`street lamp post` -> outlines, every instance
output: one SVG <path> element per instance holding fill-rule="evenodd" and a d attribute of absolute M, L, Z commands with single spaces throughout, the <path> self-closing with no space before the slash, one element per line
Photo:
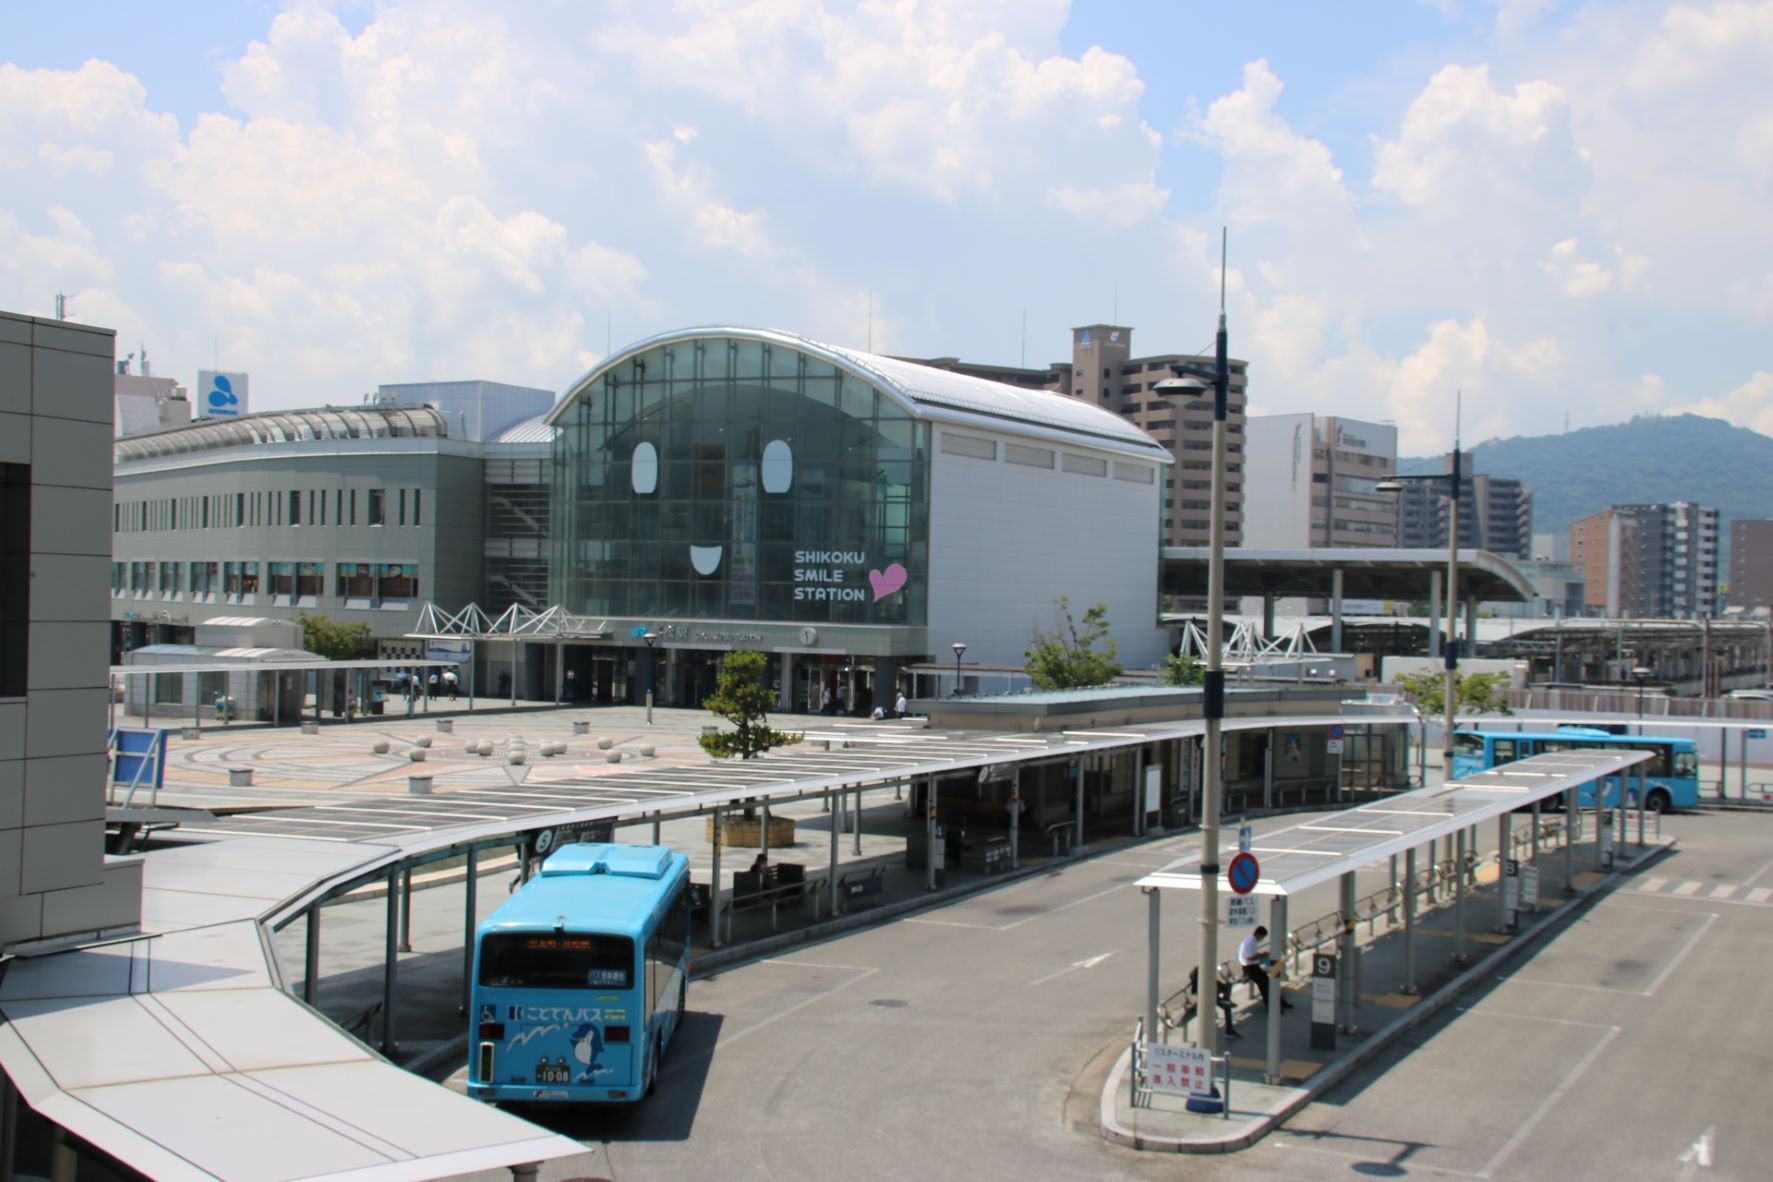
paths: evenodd
<path fill-rule="evenodd" d="M 961 694 L 961 680 L 960 665 L 962 656 L 968 647 L 964 642 L 954 642 L 951 646 L 954 653 L 955 661 L 956 680 L 953 695 L 957 699 Z"/>
<path fill-rule="evenodd" d="M 1654 669 L 1640 665 L 1633 668 L 1629 673 L 1637 685 L 1637 715 L 1640 725 L 1644 717 L 1644 692 L 1646 679 L 1654 675 Z"/>
<path fill-rule="evenodd" d="M 1455 435 L 1448 473 L 1428 475 L 1395 475 L 1374 485 L 1376 492 L 1400 493 L 1405 481 L 1447 481 L 1449 493 L 1447 592 L 1446 601 L 1446 632 L 1444 644 L 1445 683 L 1444 692 L 1443 778 L 1451 778 L 1455 745 L 1456 701 L 1458 680 L 1457 597 L 1460 498 L 1462 481 L 1460 439 L 1457 425 L 1459 415 L 1456 402 Z"/>
<path fill-rule="evenodd" d="M 646 724 L 652 726 L 656 681 L 655 673 L 656 667 L 655 646 L 660 634 L 649 629 L 643 633 L 641 638 L 646 642 L 648 652 L 646 702 Z"/>
<path fill-rule="evenodd" d="M 1213 404 L 1208 595 L 1207 664 L 1202 687 L 1203 739 L 1201 891 L 1199 976 L 1203 999 L 1201 1013 L 1209 1016 L 1199 1022 L 1200 1045 L 1210 1058 L 1217 1054 L 1218 1032 L 1210 1000 L 1218 972 L 1218 895 L 1222 767 L 1221 740 L 1224 700 L 1223 641 L 1226 455 L 1229 374 L 1225 297 L 1225 244 L 1222 230 L 1221 304 L 1215 342 L 1215 364 L 1211 372 Z M 1172 365 L 1175 376 L 1158 382 L 1155 389 L 1178 406 L 1203 388 L 1200 373 L 1185 365 Z M 1276 933 L 1277 946 L 1284 940 L 1284 933 Z"/>

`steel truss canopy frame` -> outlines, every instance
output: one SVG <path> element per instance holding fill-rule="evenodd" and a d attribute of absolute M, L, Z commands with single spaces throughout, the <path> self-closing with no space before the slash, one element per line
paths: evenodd
<path fill-rule="evenodd" d="M 594 622 L 594 617 L 573 614 L 557 604 L 539 612 L 514 603 L 495 618 L 473 603 L 453 613 L 427 601 L 422 607 L 414 628 L 404 635 L 413 639 L 444 640 L 528 640 L 545 641 L 609 639 L 611 635 L 607 619 Z"/>
<path fill-rule="evenodd" d="M 1267 896 L 1291 896 L 1374 863 L 1554 796 L 1652 759 L 1653 752 L 1603 750 L 1567 751 L 1536 756 L 1438 786 L 1418 789 L 1264 835 L 1250 845 L 1261 866 L 1261 877 L 1251 893 Z M 1142 888 L 1200 890 L 1199 854 L 1182 858 L 1138 880 Z"/>
<path fill-rule="evenodd" d="M 1342 596 L 1358 599 L 1426 599 L 1432 577 L 1446 572 L 1449 558 L 1445 549 L 1270 549 L 1236 548 L 1225 552 L 1225 592 L 1227 596 L 1331 597 L 1334 571 L 1342 573 Z M 1458 556 L 1461 597 L 1482 601 L 1531 601 L 1534 597 L 1533 585 L 1505 559 L 1482 549 L 1460 549 Z M 1205 594 L 1209 553 L 1206 547 L 1165 547 L 1162 551 L 1161 592 L 1170 595 L 1197 597 Z"/>

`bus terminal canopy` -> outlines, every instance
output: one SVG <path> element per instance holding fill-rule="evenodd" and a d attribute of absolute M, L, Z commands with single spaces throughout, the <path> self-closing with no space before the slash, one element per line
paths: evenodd
<path fill-rule="evenodd" d="M 1432 580 L 1446 572 L 1449 557 L 1445 549 L 1271 549 L 1233 548 L 1225 554 L 1225 591 L 1229 596 L 1331 597 L 1334 572 L 1342 572 L 1342 594 L 1348 598 L 1410 600 L 1428 597 Z M 1460 595 L 1478 601 L 1530 601 L 1534 595 L 1531 583 L 1503 558 L 1481 549 L 1458 550 Z M 1162 550 L 1162 592 L 1171 595 L 1190 596 L 1205 595 L 1210 555 L 1206 547 L 1167 547 Z"/>
<path fill-rule="evenodd" d="M 1414 790 L 1264 835 L 1250 845 L 1261 867 L 1261 877 L 1251 893 L 1269 896 L 1291 896 L 1365 866 L 1560 794 L 1652 759 L 1653 752 L 1577 750 L 1536 756 L 1442 785 Z M 1200 855 L 1182 858 L 1138 881 L 1141 887 L 1201 890 Z M 1221 851 L 1223 859 L 1236 852 L 1235 843 Z"/>

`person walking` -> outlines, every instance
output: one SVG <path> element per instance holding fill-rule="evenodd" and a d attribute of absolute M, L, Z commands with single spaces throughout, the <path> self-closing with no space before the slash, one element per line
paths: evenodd
<path fill-rule="evenodd" d="M 907 700 L 903 691 L 901 689 L 897 694 L 894 706 L 894 712 L 895 716 L 901 719 L 905 717 L 907 708 Z"/>
<path fill-rule="evenodd" d="M 1268 929 L 1264 926 L 1258 926 L 1240 943 L 1238 956 L 1245 980 L 1255 985 L 1259 993 L 1264 1010 L 1269 1006 L 1270 974 L 1267 965 L 1268 958 L 1264 956 L 1260 946 L 1268 937 Z M 1292 1004 L 1282 996 L 1280 1008 L 1284 1011 L 1292 1009 Z"/>

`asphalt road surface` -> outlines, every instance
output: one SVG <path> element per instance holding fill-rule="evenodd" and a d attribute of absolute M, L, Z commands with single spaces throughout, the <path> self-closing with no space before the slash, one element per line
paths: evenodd
<path fill-rule="evenodd" d="M 668 1057 L 656 1096 L 632 1110 L 525 1110 L 522 1114 L 587 1144 L 585 1156 L 543 1164 L 542 1179 L 1003 1179 L 1200 1178 L 1757 1179 L 1773 1175 L 1773 1123 L 1760 1115 L 1770 1055 L 1763 982 L 1773 958 L 1773 817 L 1702 813 L 1667 819 L 1681 847 L 1565 926 L 1503 976 L 1465 998 L 1252 1149 L 1224 1157 L 1147 1154 L 1106 1145 L 1094 1125 L 1102 1078 L 1144 1002 L 1145 910 L 1133 881 L 1194 846 L 1193 834 L 1082 862 L 911 917 L 731 969 L 691 985 L 689 1020 Z M 1177 982 L 1194 959 L 1193 915 L 1166 909 L 1164 982 Z M 1295 919 L 1332 908 L 1329 893 L 1295 903 Z"/>

